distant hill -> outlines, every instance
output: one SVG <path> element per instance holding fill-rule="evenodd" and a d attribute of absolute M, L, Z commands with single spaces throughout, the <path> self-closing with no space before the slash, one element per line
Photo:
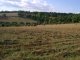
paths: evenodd
<path fill-rule="evenodd" d="M 7 19 L 0 19 L 0 22 L 26 22 L 35 23 L 38 22 L 31 19 L 26 18 L 25 20 L 25 18 L 15 17 L 10 17 Z"/>
<path fill-rule="evenodd" d="M 11 12 L 7 13 L 0 13 L 0 17 L 1 16 L 4 14 L 7 14 L 5 15 L 9 18 L 6 19 L 2 18 L 4 19 L 0 19 L 0 22 L 25 22 L 36 23 L 37 21 L 31 19 L 18 17 L 18 13 L 16 12 L 12 13 L 14 12 Z"/>
<path fill-rule="evenodd" d="M 3 18 L 2 16 L 0 20 L 11 20 L 18 21 L 18 22 L 22 20 L 22 21 L 26 21 L 31 20 L 29 21 L 33 20 L 31 21 L 37 21 L 38 24 L 61 24 L 74 23 L 80 23 L 80 14 L 70 13 L 64 13 L 50 12 L 37 12 L 23 11 L 2 11 L 1 13 L 0 11 L 0 15 L 3 15 Z M 4 14 L 6 14 L 6 15 L 8 18 L 9 19 L 5 19 L 5 15 Z M 12 18 L 13 17 L 15 18 Z"/>
<path fill-rule="evenodd" d="M 6 16 L 11 17 L 17 17 L 18 15 L 18 13 L 0 13 L 0 17 L 2 14 L 6 14 Z"/>
<path fill-rule="evenodd" d="M 0 27 L 8 26 L 6 27 L 11 26 L 32 26 L 37 25 L 37 21 L 36 21 L 33 19 L 27 18 L 19 17 L 17 12 L 15 13 L 10 12 L 8 13 L 0 13 Z"/>

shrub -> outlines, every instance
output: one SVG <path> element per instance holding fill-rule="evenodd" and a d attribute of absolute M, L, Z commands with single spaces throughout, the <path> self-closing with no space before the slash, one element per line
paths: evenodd
<path fill-rule="evenodd" d="M 13 22 L 12 21 L 11 26 L 18 26 L 18 23 L 17 22 Z"/>
<path fill-rule="evenodd" d="M 25 23 L 24 22 L 20 22 L 19 25 L 20 26 L 25 26 Z"/>

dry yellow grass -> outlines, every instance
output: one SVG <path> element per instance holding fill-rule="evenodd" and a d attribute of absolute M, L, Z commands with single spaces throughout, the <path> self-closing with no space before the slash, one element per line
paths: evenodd
<path fill-rule="evenodd" d="M 10 17 L 7 19 L 0 19 L 0 22 L 25 22 L 23 23 L 30 22 L 37 22 L 31 19 L 27 19 L 18 17 Z"/>
<path fill-rule="evenodd" d="M 45 25 L 31 26 L 27 27 L 29 26 L 15 27 L 0 27 L 0 50 L 1 56 L 0 54 L 0 59 L 5 60 L 80 60 L 80 24 L 58 24 L 60 25 L 56 24 L 58 25 Z M 5 41 L 8 40 L 8 42 Z M 11 44 L 8 44 L 9 43 Z"/>
<path fill-rule="evenodd" d="M 26 26 L 14 27 L 0 27 L 0 29 L 6 29 L 18 31 L 21 30 L 25 30 L 27 29 L 30 30 L 28 29 L 33 30 L 52 30 L 65 31 L 67 32 L 68 31 L 72 32 L 75 31 L 74 33 L 80 30 L 80 24 L 59 24 L 55 25 L 43 25 L 31 26 Z"/>

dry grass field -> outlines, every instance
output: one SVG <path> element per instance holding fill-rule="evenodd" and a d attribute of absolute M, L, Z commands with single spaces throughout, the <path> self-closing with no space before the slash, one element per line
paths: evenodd
<path fill-rule="evenodd" d="M 0 13 L 0 15 L 7 14 L 5 15 L 10 17 L 11 16 L 18 16 L 18 13 Z"/>
<path fill-rule="evenodd" d="M 80 60 L 80 24 L 62 24 L 58 25 L 45 25 L 31 26 L 27 27 L 29 26 L 21 27 L 0 27 L 0 60 Z"/>
<path fill-rule="evenodd" d="M 17 23 L 22 22 L 37 22 L 31 19 L 22 18 L 18 17 L 10 17 L 7 19 L 0 19 L 0 22 L 19 22 Z"/>

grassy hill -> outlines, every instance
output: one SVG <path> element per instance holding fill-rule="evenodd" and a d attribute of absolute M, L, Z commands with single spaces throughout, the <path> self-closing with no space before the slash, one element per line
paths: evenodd
<path fill-rule="evenodd" d="M 0 22 L 28 22 L 32 23 L 33 22 L 37 22 L 31 19 L 24 18 L 16 17 L 10 17 L 7 19 L 0 19 Z"/>
<path fill-rule="evenodd" d="M 24 26 L 26 27 L 0 27 L 0 59 L 3 60 L 80 60 L 80 24 L 61 24 L 59 25 L 40 25 L 33 27 Z"/>
<path fill-rule="evenodd" d="M 6 13 L 0 13 L 0 15 L 7 14 L 5 15 L 9 17 L 14 16 L 18 16 L 18 13 L 15 12 L 15 13 L 10 12 L 12 13 L 8 13 L 4 12 Z"/>
<path fill-rule="evenodd" d="M 37 23 L 38 22 L 32 19 L 26 18 L 22 18 L 18 16 L 18 13 L 0 13 L 0 27 L 3 26 L 8 26 L 6 27 L 11 26 L 25 26 L 36 25 Z M 6 16 L 6 17 L 3 16 L 7 15 Z"/>
<path fill-rule="evenodd" d="M 0 16 L 4 14 L 7 14 L 5 15 L 9 18 L 5 19 L 6 18 L 0 18 L 0 22 L 28 22 L 33 23 L 37 22 L 31 19 L 18 17 L 18 13 L 0 13 Z"/>

